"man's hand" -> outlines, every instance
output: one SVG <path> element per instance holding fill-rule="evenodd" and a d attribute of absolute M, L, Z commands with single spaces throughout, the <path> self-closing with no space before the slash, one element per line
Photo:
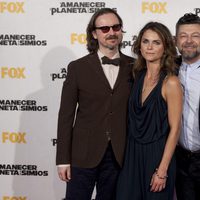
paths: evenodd
<path fill-rule="evenodd" d="M 64 166 L 58 166 L 57 169 L 59 178 L 63 181 L 68 181 L 66 182 L 70 181 L 71 177 L 71 165 L 68 165 Z"/>

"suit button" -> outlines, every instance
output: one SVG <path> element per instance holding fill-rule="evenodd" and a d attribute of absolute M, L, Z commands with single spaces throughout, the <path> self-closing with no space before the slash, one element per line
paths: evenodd
<path fill-rule="evenodd" d="M 114 113 L 112 112 L 108 113 L 111 115 Z"/>
<path fill-rule="evenodd" d="M 109 141 L 110 139 L 111 141 L 111 135 L 110 137 L 111 133 L 110 131 L 106 131 L 106 135 Z"/>
<path fill-rule="evenodd" d="M 110 135 L 110 131 L 106 131 L 106 135 L 109 136 Z"/>

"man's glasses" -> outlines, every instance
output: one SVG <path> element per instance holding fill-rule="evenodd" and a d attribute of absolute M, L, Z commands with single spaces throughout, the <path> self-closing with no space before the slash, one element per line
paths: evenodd
<path fill-rule="evenodd" d="M 107 26 L 95 27 L 95 29 L 99 29 L 104 33 L 108 33 L 110 30 L 111 27 L 114 32 L 121 31 L 119 30 L 123 27 L 122 26 L 121 24 L 116 24 L 112 26 Z"/>

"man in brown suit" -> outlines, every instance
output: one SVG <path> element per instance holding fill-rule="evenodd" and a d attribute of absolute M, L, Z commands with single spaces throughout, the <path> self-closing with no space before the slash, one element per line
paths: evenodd
<path fill-rule="evenodd" d="M 57 152 L 56 162 L 60 179 L 67 182 L 66 200 L 90 200 L 92 195 L 93 190 L 96 184 L 96 200 L 110 200 L 114 199 L 116 181 L 120 168 L 122 164 L 126 138 L 127 112 L 127 104 L 132 80 L 131 71 L 133 62 L 133 58 L 123 55 L 120 51 L 120 44 L 122 40 L 122 30 L 123 24 L 119 15 L 113 9 L 105 8 L 96 12 L 92 17 L 87 28 L 87 47 L 90 54 L 70 63 L 68 67 L 68 74 L 63 86 L 58 123 Z"/>

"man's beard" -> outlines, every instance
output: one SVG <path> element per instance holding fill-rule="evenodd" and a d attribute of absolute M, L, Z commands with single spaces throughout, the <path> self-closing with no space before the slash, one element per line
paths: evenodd
<path fill-rule="evenodd" d="M 180 52 L 184 60 L 188 60 L 189 61 L 194 59 L 200 56 L 200 47 L 195 49 L 197 50 L 195 51 L 190 51 L 192 52 L 185 50 L 184 49 L 183 47 Z"/>

